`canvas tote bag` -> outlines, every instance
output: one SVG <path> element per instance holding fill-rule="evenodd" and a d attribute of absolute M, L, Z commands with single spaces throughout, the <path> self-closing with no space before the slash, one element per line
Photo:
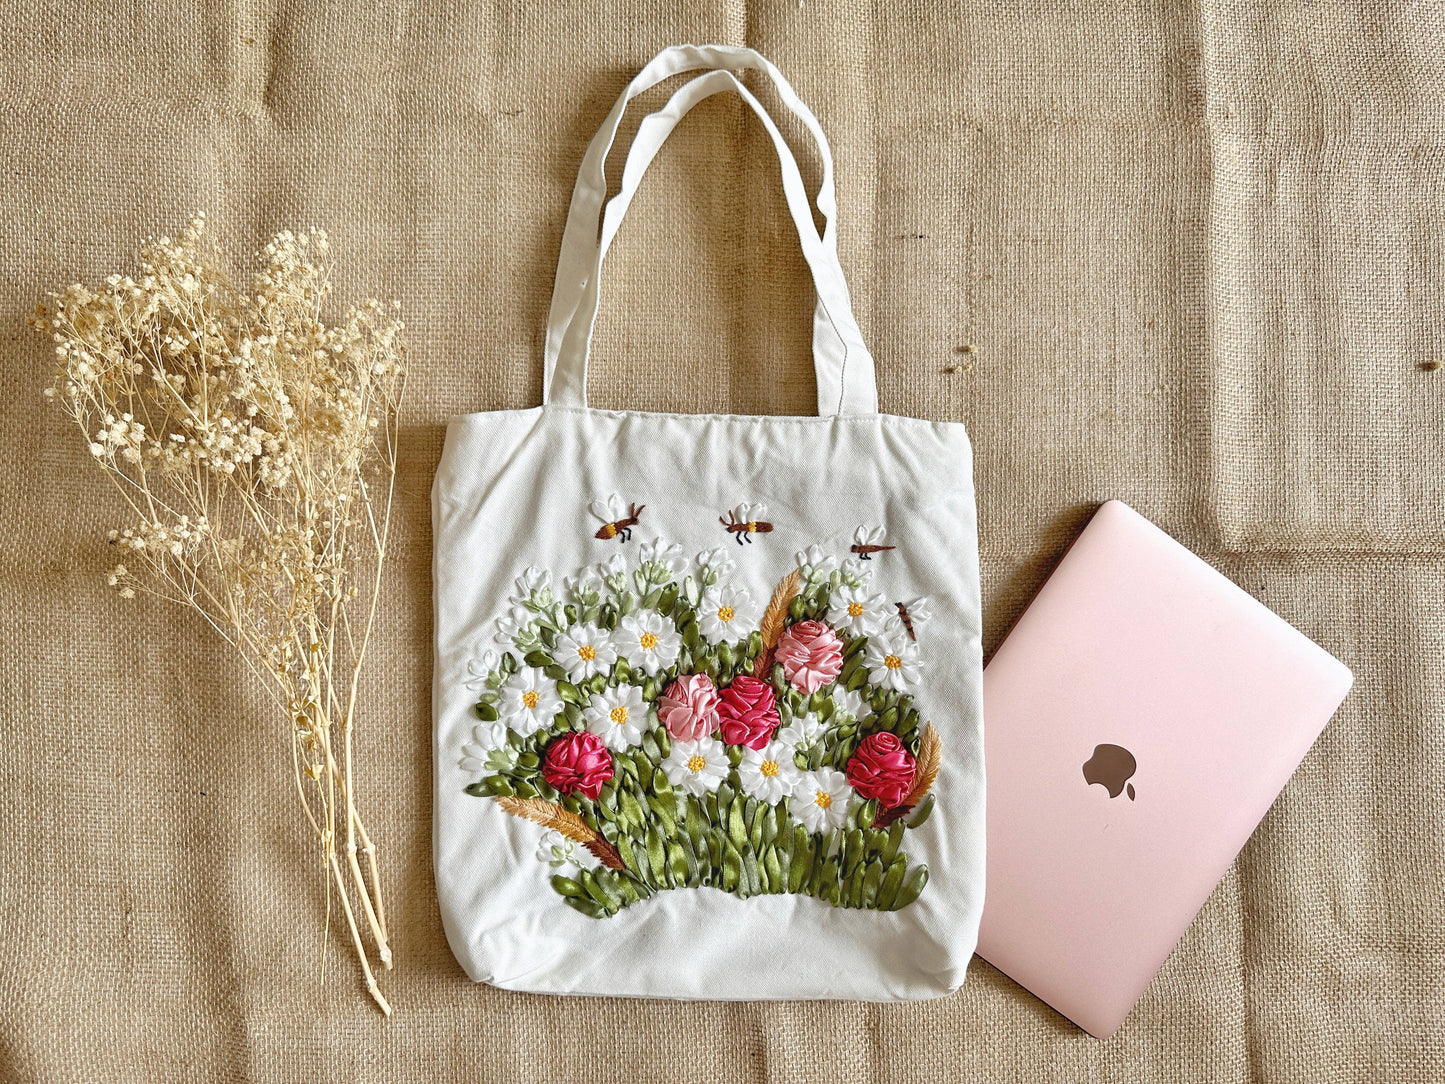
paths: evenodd
<path fill-rule="evenodd" d="M 542 406 L 454 417 L 435 480 L 435 873 L 442 917 L 453 952 L 473 979 L 507 988 L 558 993 L 715 998 L 921 998 L 957 988 L 974 948 L 984 884 L 980 610 L 970 443 L 962 426 L 879 414 L 872 361 L 855 321 L 837 255 L 832 160 L 820 126 L 776 69 L 752 49 L 682 45 L 662 51 L 626 88 L 584 155 L 567 221 L 546 338 Z M 654 153 L 692 105 L 717 91 L 737 92 L 760 117 L 779 155 L 785 193 L 817 291 L 814 334 L 817 417 L 658 414 L 588 408 L 584 381 L 603 256 Z M 761 71 L 817 143 L 823 166 L 820 235 L 792 152 L 762 104 L 727 69 Z M 630 99 L 673 75 L 705 68 L 638 128 L 616 197 L 607 203 L 603 165 Z M 717 364 L 715 350 L 699 343 L 695 364 Z"/>

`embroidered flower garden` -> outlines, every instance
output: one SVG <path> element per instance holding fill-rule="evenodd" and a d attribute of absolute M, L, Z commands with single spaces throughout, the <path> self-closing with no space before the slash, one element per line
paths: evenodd
<path fill-rule="evenodd" d="M 501 652 L 488 651 L 472 667 L 479 720 L 460 766 L 483 777 L 465 789 L 545 828 L 537 857 L 553 868 L 552 886 L 575 910 L 602 918 L 665 889 L 708 886 L 744 897 L 769 893 L 804 893 L 840 907 L 897 910 L 919 897 L 929 873 L 902 850 L 907 831 L 928 818 L 941 750 L 936 730 L 921 719 L 910 691 L 921 675 L 916 633 L 928 617 L 925 601 L 891 602 L 873 588 L 873 566 L 808 549 L 762 607 L 730 578 L 736 565 L 721 549 L 687 560 L 678 546 L 643 542 L 635 565 L 618 555 L 555 588 L 545 570 L 528 570 L 496 629 Z"/>

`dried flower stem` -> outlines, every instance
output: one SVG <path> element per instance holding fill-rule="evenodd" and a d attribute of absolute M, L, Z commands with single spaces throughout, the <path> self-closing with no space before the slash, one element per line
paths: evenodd
<path fill-rule="evenodd" d="M 294 784 L 325 869 L 328 931 L 332 892 L 336 893 L 368 992 L 388 1015 L 391 1008 L 377 985 L 362 929 L 385 968 L 393 966 L 375 845 L 359 813 L 353 749 L 360 673 L 375 625 L 391 520 L 397 457 L 397 419 L 404 393 L 402 323 L 373 300 L 347 312 L 339 325 L 322 323 L 321 305 L 329 293 L 327 240 L 320 231 L 278 234 L 261 254 L 263 266 L 243 291 L 231 284 L 198 216 L 174 243 L 166 237 L 143 246 L 141 278 L 112 276 L 98 289 L 73 285 L 31 322 L 54 342 L 60 365 L 50 395 L 78 425 L 94 458 L 131 510 L 132 524 L 108 536 L 138 570 L 119 564 L 106 577 L 124 598 L 151 595 L 195 610 L 244 660 L 291 728 Z M 365 621 L 354 628 L 351 614 L 364 585 Z"/>

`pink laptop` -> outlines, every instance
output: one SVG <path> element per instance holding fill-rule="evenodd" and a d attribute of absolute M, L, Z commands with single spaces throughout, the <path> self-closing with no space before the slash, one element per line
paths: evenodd
<path fill-rule="evenodd" d="M 1120 501 L 1104 503 L 990 661 L 984 676 L 987 782 L 987 887 L 978 954 L 1098 1038 L 1108 1038 L 1122 1022 L 1349 690 L 1353 675 L 1340 662 Z"/>

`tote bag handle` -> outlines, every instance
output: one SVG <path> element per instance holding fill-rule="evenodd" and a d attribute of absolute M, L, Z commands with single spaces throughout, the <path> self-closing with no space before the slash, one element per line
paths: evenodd
<path fill-rule="evenodd" d="M 835 244 L 834 220 L 836 212 L 832 157 L 829 146 L 815 117 L 773 65 L 757 52 L 743 47 L 683 45 L 663 50 L 639 72 L 626 88 L 592 140 L 581 164 L 568 216 L 558 265 L 574 273 L 557 277 L 549 323 L 560 337 L 581 296 L 586 270 L 595 251 L 597 225 L 606 188 L 603 170 L 628 103 L 651 87 L 682 72 L 702 68 L 733 67 L 760 70 L 769 76 L 778 88 L 786 106 L 799 118 L 816 141 L 824 170 L 816 203 L 826 222 L 822 240 L 831 246 Z M 548 352 L 549 361 L 556 359 L 557 343 Z"/>
<path fill-rule="evenodd" d="M 697 102 L 723 90 L 736 90 L 759 116 L 778 151 L 785 193 L 818 294 L 813 345 L 820 415 L 877 413 L 877 400 L 872 359 L 857 328 L 836 251 L 831 158 L 821 128 L 778 71 L 754 50 L 723 46 L 678 46 L 658 54 L 624 91 L 584 155 L 565 230 L 548 327 L 544 361 L 544 402 L 573 406 L 586 406 L 585 382 L 588 353 L 600 295 L 600 267 L 606 251 L 650 161 L 676 124 Z M 603 163 L 630 99 L 673 74 L 722 64 L 760 69 L 772 77 L 783 100 L 818 140 L 824 164 L 824 180 L 817 199 L 827 225 L 819 237 L 805 187 L 789 146 L 762 105 L 729 71 L 718 69 L 685 84 L 662 110 L 644 119 L 630 150 L 619 195 L 607 205 L 599 239 L 598 220 L 606 190 Z"/>
<path fill-rule="evenodd" d="M 760 103 L 730 71 L 714 70 L 679 89 L 664 108 L 644 119 L 626 159 L 620 193 L 606 205 L 599 244 L 603 260 L 643 176 L 664 141 L 686 113 L 709 96 L 729 89 L 737 92 L 768 126 L 772 121 Z M 815 367 L 821 356 L 826 373 L 837 374 L 847 363 L 848 346 L 843 342 L 821 296 L 815 311 L 814 338 Z M 856 404 L 847 404 L 845 390 L 819 381 L 819 413 L 876 412 L 873 375 L 869 371 Z M 844 278 L 836 256 L 836 238 L 833 218 L 827 218 L 822 239 L 830 275 L 842 290 L 834 303 L 856 330 Z M 817 235 L 799 175 L 796 189 L 789 195 L 790 211 L 802 238 L 809 239 Z M 786 191 L 789 176 L 797 171 L 789 149 L 775 132 Z M 832 203 L 831 158 L 824 143 L 825 174 L 819 204 L 825 191 Z M 864 356 L 871 367 L 871 358 L 857 335 L 854 349 L 862 353 L 849 373 L 859 376 Z"/>

